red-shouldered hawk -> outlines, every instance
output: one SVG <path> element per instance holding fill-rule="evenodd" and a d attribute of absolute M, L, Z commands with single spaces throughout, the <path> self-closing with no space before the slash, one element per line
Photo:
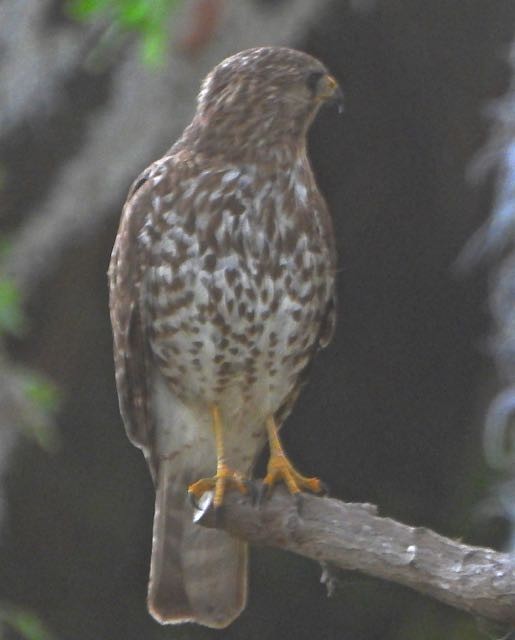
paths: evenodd
<path fill-rule="evenodd" d="M 117 386 L 122 417 L 130 440 L 143 450 L 155 483 L 156 501 L 148 603 L 151 614 L 162 623 L 196 622 L 211 627 L 226 627 L 245 607 L 247 584 L 247 545 L 220 530 L 208 530 L 192 523 L 193 509 L 186 493 L 197 497 L 212 487 L 216 506 L 221 505 L 225 488 L 232 485 L 242 491 L 268 435 L 271 451 L 265 486 L 282 479 L 292 492 L 321 490 L 319 479 L 300 476 L 285 455 L 276 433 L 297 398 L 308 365 L 318 348 L 329 344 L 335 325 L 335 251 L 331 219 L 316 184 L 306 154 L 306 132 L 322 102 L 342 98 L 337 84 L 320 62 L 306 54 L 285 48 L 267 47 L 243 51 L 219 63 L 203 82 L 194 119 L 170 151 L 144 171 L 132 186 L 125 204 L 109 270 L 110 298 Z"/>

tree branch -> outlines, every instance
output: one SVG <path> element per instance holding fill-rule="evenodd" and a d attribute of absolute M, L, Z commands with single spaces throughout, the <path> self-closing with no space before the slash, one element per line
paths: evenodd
<path fill-rule="evenodd" d="M 332 499 L 303 494 L 299 503 L 281 487 L 277 487 L 272 497 L 259 506 L 255 506 L 250 497 L 231 492 L 225 497 L 222 515 L 216 517 L 211 501 L 211 494 L 204 495 L 194 521 L 204 526 L 223 529 L 254 544 L 267 545 L 288 550 L 323 563 L 328 562 L 342 569 L 356 570 L 410 587 L 419 592 L 433 597 L 451 606 L 504 623 L 515 624 L 515 558 L 489 549 L 469 546 L 439 535 L 428 529 L 408 526 L 388 518 L 379 517 L 375 506 L 367 504 L 348 504 Z"/>

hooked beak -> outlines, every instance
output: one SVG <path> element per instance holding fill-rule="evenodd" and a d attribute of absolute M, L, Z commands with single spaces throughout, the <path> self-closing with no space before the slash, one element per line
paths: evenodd
<path fill-rule="evenodd" d="M 344 110 L 344 95 L 337 81 L 330 75 L 325 75 L 320 81 L 318 87 L 318 99 L 322 102 L 329 104 L 335 104 L 338 109 L 338 113 L 342 114 Z"/>

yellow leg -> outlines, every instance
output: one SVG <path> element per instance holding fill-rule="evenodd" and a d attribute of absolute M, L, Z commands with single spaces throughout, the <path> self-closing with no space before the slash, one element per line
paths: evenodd
<path fill-rule="evenodd" d="M 285 483 L 290 493 L 296 494 L 306 489 L 314 493 L 319 493 L 323 491 L 323 486 L 321 482 L 318 478 L 308 478 L 303 476 L 297 472 L 287 457 L 280 442 L 276 425 L 273 416 L 270 416 L 266 422 L 270 448 L 270 457 L 267 469 L 267 473 L 264 479 L 264 484 L 268 489 L 272 488 L 274 484 L 281 480 Z"/>
<path fill-rule="evenodd" d="M 217 460 L 217 467 L 215 476 L 208 478 L 202 478 L 189 486 L 188 491 L 191 496 L 198 499 L 207 491 L 214 490 L 214 507 L 217 508 L 222 505 L 225 491 L 228 486 L 233 486 L 244 494 L 248 491 L 243 474 L 230 469 L 225 462 L 223 435 L 223 425 L 219 409 L 217 405 L 213 405 L 210 410 L 215 439 Z"/>

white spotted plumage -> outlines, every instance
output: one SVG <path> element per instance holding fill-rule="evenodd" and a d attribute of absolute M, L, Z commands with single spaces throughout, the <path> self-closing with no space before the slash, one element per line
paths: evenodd
<path fill-rule="evenodd" d="M 246 605 L 246 546 L 221 531 L 203 529 L 192 524 L 192 509 L 185 496 L 188 484 L 215 471 L 216 458 L 210 408 L 216 404 L 224 421 L 225 463 L 248 475 L 266 439 L 265 421 L 272 416 L 280 426 L 293 406 L 309 363 L 318 347 L 328 344 L 334 329 L 335 307 L 334 298 L 335 252 L 330 219 L 306 158 L 306 132 L 321 102 L 307 84 L 308 73 L 322 76 L 327 72 L 321 63 L 301 52 L 271 47 L 240 53 L 217 66 L 201 86 L 195 118 L 169 153 L 149 167 L 133 184 L 124 209 L 110 267 L 110 304 L 115 346 L 116 374 L 121 413 L 130 439 L 144 451 L 157 489 L 148 605 L 156 620 L 168 623 L 191 621 L 217 628 L 227 626 Z"/>

